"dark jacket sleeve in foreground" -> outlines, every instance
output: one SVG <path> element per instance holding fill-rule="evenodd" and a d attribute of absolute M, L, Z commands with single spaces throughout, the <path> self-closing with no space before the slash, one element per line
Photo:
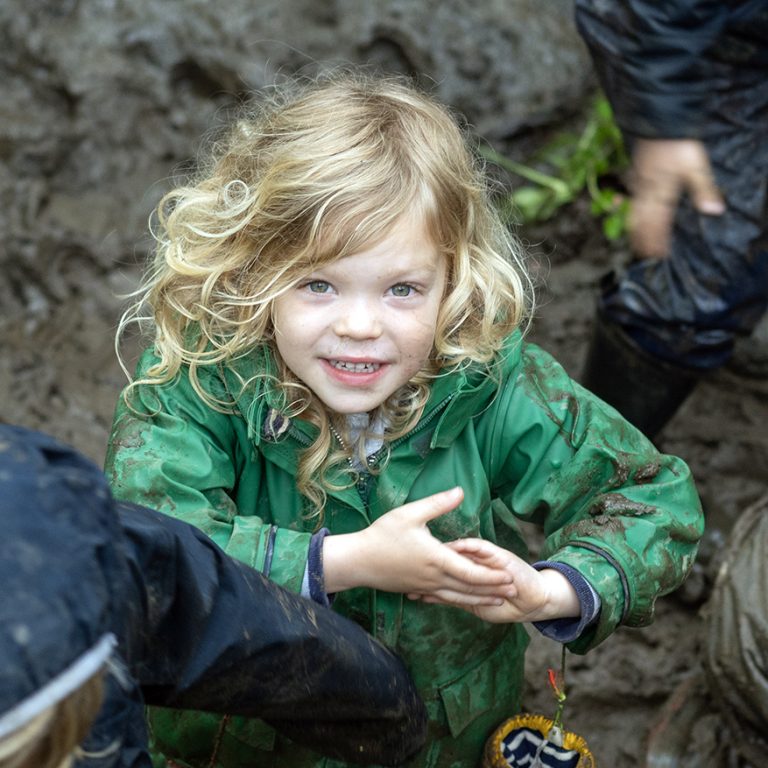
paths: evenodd
<path fill-rule="evenodd" d="M 196 528 L 155 512 L 123 502 L 117 506 L 128 543 L 126 551 L 146 613 L 138 664 L 131 665 L 149 704 L 229 713 L 262 718 L 291 738 L 332 757 L 360 763 L 401 764 L 423 745 L 427 715 L 400 660 L 352 622 L 274 585 L 257 572 L 225 555 L 215 544 Z"/>
<path fill-rule="evenodd" d="M 350 762 L 400 764 L 421 747 L 425 739 L 426 712 L 401 661 L 354 624 L 265 580 L 258 572 L 231 558 L 194 527 L 142 507 L 114 502 L 100 469 L 70 448 L 41 433 L 0 425 L 0 512 L 5 536 L 0 551 L 0 731 L 13 731 L 73 691 L 100 669 L 116 641 L 116 654 L 109 660 L 104 703 L 82 747 L 90 754 L 76 764 L 96 768 L 147 768 L 151 765 L 143 713 L 143 702 L 260 717 L 299 743 Z"/>

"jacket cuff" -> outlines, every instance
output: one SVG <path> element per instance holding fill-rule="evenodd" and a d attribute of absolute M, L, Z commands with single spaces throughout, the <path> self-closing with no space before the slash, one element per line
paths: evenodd
<path fill-rule="evenodd" d="M 326 528 L 322 528 L 310 538 L 307 562 L 302 583 L 301 594 L 324 606 L 328 606 L 332 603 L 324 588 L 323 551 L 323 539 L 331 532 Z"/>
<path fill-rule="evenodd" d="M 560 643 L 568 643 L 580 637 L 582 633 L 598 619 L 601 606 L 600 597 L 584 576 L 574 568 L 563 563 L 550 561 L 543 561 L 532 564 L 536 570 L 550 569 L 555 570 L 564 576 L 575 590 L 580 604 L 580 616 L 575 618 L 555 619 L 537 622 L 533 622 L 533 626 L 545 636 Z"/>

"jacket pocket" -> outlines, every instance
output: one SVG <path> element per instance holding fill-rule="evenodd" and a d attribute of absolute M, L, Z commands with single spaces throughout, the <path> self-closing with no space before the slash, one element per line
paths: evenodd
<path fill-rule="evenodd" d="M 521 625 L 515 625 L 487 657 L 459 678 L 441 687 L 439 692 L 451 734 L 455 739 L 473 723 L 484 732 L 491 729 L 505 718 L 519 711 L 523 680 L 524 653 L 529 641 L 527 633 Z"/>

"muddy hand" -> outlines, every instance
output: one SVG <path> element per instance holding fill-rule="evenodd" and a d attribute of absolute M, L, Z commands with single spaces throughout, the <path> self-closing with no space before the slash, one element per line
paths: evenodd
<path fill-rule="evenodd" d="M 433 536 L 427 526 L 428 522 L 456 508 L 464 498 L 461 488 L 454 488 L 399 507 L 388 512 L 363 531 L 325 537 L 323 554 L 326 590 L 330 593 L 358 586 L 370 587 L 387 591 L 428 596 L 469 604 L 498 603 L 506 593 L 512 578 L 505 568 L 467 558 Z"/>
<path fill-rule="evenodd" d="M 632 162 L 632 201 L 629 219 L 630 238 L 634 249 L 638 255 L 648 258 L 665 258 L 669 253 L 671 232 L 679 199 L 684 192 L 689 195 L 694 206 L 700 213 L 707 215 L 721 215 L 725 209 L 723 198 L 715 183 L 706 148 L 700 141 L 688 139 L 639 139 L 634 147 Z"/>

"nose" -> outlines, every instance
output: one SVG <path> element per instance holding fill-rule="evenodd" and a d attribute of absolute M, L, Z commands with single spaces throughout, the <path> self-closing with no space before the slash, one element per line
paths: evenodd
<path fill-rule="evenodd" d="M 356 298 L 340 303 L 333 325 L 333 331 L 337 336 L 353 339 L 371 339 L 379 337 L 382 332 L 382 325 L 380 316 L 375 303 L 363 298 Z"/>

